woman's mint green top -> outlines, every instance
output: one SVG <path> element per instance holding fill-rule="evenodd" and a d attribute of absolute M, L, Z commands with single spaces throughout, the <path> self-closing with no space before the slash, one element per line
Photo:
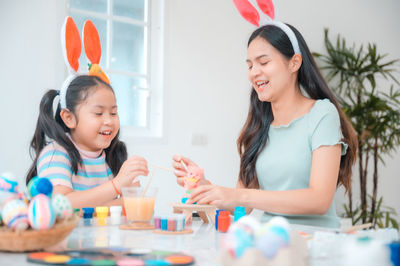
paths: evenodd
<path fill-rule="evenodd" d="M 338 111 L 332 103 L 327 99 L 322 100 L 317 100 L 312 108 L 308 113 L 301 117 L 292 121 L 287 125 L 276 127 L 271 125 L 269 130 L 267 143 L 264 149 L 258 157 L 256 164 L 256 168 L 260 189 L 277 191 L 303 189 L 309 187 L 310 175 L 313 151 L 324 145 L 331 145 L 342 144 L 342 155 L 346 154 L 347 144 L 341 142 L 342 136 Z M 334 201 L 332 203 L 327 213 L 323 215 L 285 215 L 274 213 L 265 212 L 262 219 L 265 221 L 276 215 L 281 215 L 288 219 L 290 223 L 326 227 L 336 228 L 340 227 L 339 219 L 336 213 Z"/>

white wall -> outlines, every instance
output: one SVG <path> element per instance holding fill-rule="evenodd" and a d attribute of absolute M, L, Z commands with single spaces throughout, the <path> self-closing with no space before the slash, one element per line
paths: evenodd
<path fill-rule="evenodd" d="M 0 135 L 0 172 L 10 171 L 16 175 L 22 180 L 30 165 L 31 161 L 28 152 L 29 142 L 33 135 L 39 108 L 39 104 L 42 96 L 46 90 L 59 87 L 64 79 L 64 64 L 62 58 L 60 40 L 60 29 L 62 25 L 64 14 L 64 6 L 58 6 L 62 1 L 37 0 L 32 1 L 16 0 L 18 1 L 0 1 L 0 78 L 1 82 L 0 91 L 0 122 L 1 126 Z"/>
<path fill-rule="evenodd" d="M 144 155 L 151 163 L 170 166 L 172 154 L 183 154 L 191 157 L 205 168 L 206 176 L 216 183 L 232 187 L 236 182 L 239 165 L 239 160 L 236 149 L 236 139 L 247 114 L 249 86 L 247 81 L 246 44 L 253 27 L 242 19 L 230 0 L 165 0 L 165 23 L 165 137 L 163 141 L 138 143 L 126 138 L 130 154 Z M 0 31 L 2 35 L 0 46 L 0 78 L 2 82 L 0 89 L 0 118 L 1 125 L 0 172 L 12 171 L 22 180 L 30 163 L 28 152 L 29 141 L 33 134 L 40 98 L 46 89 L 59 87 L 63 80 L 64 70 L 59 41 L 59 32 L 63 19 L 64 6 L 63 1 L 46 0 L 24 1 L 0 1 Z M 276 2 L 277 17 L 296 26 L 302 32 L 312 51 L 323 52 L 323 28 L 328 27 L 333 38 L 338 32 L 350 42 L 362 43 L 375 42 L 381 52 L 388 53 L 391 59 L 400 58 L 399 48 L 400 36 L 397 29 L 400 23 L 397 13 L 400 9 L 400 3 L 395 0 L 376 1 L 372 0 L 355 0 L 321 1 L 315 0 L 297 1 L 281 0 Z M 388 158 L 386 167 L 380 169 L 380 195 L 384 195 L 386 204 L 395 207 L 400 214 L 400 202 L 397 191 L 400 186 L 399 153 L 392 158 Z M 160 171 L 154 177 L 153 182 L 160 187 L 160 198 L 157 209 L 163 209 L 170 202 L 179 200 L 183 190 L 176 185 L 173 175 Z M 191 145 L 192 134 L 206 135 L 208 144 L 204 146 Z M 337 194 L 338 206 L 343 202 L 342 189 Z"/>

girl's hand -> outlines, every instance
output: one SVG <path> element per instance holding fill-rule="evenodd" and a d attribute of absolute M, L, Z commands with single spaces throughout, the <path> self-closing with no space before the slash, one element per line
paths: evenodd
<path fill-rule="evenodd" d="M 219 208 L 224 209 L 233 210 L 237 203 L 234 201 L 239 198 L 238 190 L 232 188 L 228 188 L 215 185 L 202 185 L 193 190 L 190 197 L 186 203 L 191 204 L 195 202 L 198 204 L 208 204 L 213 205 Z"/>
<path fill-rule="evenodd" d="M 203 171 L 198 165 L 188 158 L 184 157 L 180 155 L 174 155 L 173 157 L 173 161 L 172 165 L 175 169 L 174 174 L 175 174 L 177 178 L 177 182 L 180 186 L 184 186 L 184 178 L 188 176 L 189 174 L 184 167 L 181 162 L 182 160 L 186 165 L 187 167 L 193 169 L 197 168 L 200 170 L 196 172 L 201 172 Z M 202 185 L 211 184 L 209 181 L 204 178 L 204 175 L 202 175 L 197 183 L 198 185 Z"/>
<path fill-rule="evenodd" d="M 138 176 L 147 176 L 149 171 L 148 170 L 147 161 L 142 157 L 136 156 L 132 156 L 125 161 L 121 167 L 121 168 L 117 176 L 115 177 L 114 182 L 120 192 L 122 187 L 132 186 L 133 182 L 136 178 Z"/>

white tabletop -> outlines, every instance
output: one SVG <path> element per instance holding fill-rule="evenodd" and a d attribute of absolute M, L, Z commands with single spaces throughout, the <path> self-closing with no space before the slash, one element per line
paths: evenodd
<path fill-rule="evenodd" d="M 226 236 L 225 233 L 217 232 L 213 224 L 205 224 L 198 218 L 194 218 L 192 226 L 194 233 L 183 235 L 164 235 L 156 234 L 149 230 L 136 231 L 132 230 L 120 230 L 118 225 L 109 225 L 109 219 L 107 226 L 99 226 L 94 218 L 92 226 L 84 226 L 82 218 L 78 225 L 64 241 L 49 249 L 49 251 L 58 251 L 68 249 L 95 248 L 120 247 L 129 248 L 143 248 L 157 250 L 176 252 L 183 252 L 195 258 L 195 265 L 220 265 L 219 260 L 219 252 L 220 244 Z M 296 230 L 306 232 L 314 236 L 314 241 L 309 241 L 310 259 L 310 266 L 329 265 L 343 265 L 342 261 L 343 255 L 347 255 L 337 246 L 348 243 L 352 237 L 333 233 L 329 230 L 321 231 L 317 228 L 304 226 L 292 226 Z M 27 253 L 0 253 L 0 265 L 39 265 L 27 262 Z M 395 231 L 362 231 L 371 236 L 386 239 L 398 240 L 398 232 L 393 229 Z M 382 262 L 380 265 L 389 265 Z"/>
<path fill-rule="evenodd" d="M 66 249 L 93 248 L 108 247 L 141 248 L 146 248 L 154 250 L 159 250 L 177 252 L 184 252 L 195 258 L 195 265 L 218 265 L 218 242 L 225 233 L 218 233 L 215 229 L 214 225 L 202 223 L 199 219 L 194 218 L 192 228 L 194 232 L 190 234 L 180 235 L 164 235 L 152 233 L 152 230 L 120 230 L 118 225 L 98 226 L 95 218 L 92 226 L 84 226 L 82 218 L 79 224 L 65 240 L 48 250 L 55 251 Z M 27 253 L 10 253 L 0 252 L 0 265 L 39 265 L 27 262 Z"/>

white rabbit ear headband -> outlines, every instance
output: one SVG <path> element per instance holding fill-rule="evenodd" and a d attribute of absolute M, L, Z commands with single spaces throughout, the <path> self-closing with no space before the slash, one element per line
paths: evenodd
<path fill-rule="evenodd" d="M 72 17 L 67 16 L 61 30 L 61 38 L 64 60 L 68 69 L 69 75 L 63 84 L 60 90 L 60 103 L 61 109 L 66 109 L 66 96 L 67 90 L 72 80 L 79 75 L 78 71 L 79 67 L 79 58 L 81 54 L 82 46 L 79 31 Z M 85 53 L 90 63 L 89 66 L 89 71 L 88 75 L 92 75 L 97 76 L 109 85 L 110 82 L 108 78 L 99 66 L 101 55 L 101 47 L 99 35 L 97 30 L 93 23 L 88 19 L 84 24 L 82 35 L 84 43 Z"/>
<path fill-rule="evenodd" d="M 280 21 L 274 20 L 275 13 L 274 6 L 272 0 L 257 0 L 257 3 L 262 12 L 266 14 L 268 17 L 265 21 L 261 22 L 261 26 L 269 25 L 273 25 L 281 29 L 288 37 L 292 45 L 295 54 L 301 54 L 297 38 L 291 28 L 284 23 Z M 242 16 L 244 18 L 249 22 L 258 27 L 260 26 L 260 17 L 258 12 L 256 8 L 247 0 L 233 0 L 234 3 L 239 12 Z"/>

